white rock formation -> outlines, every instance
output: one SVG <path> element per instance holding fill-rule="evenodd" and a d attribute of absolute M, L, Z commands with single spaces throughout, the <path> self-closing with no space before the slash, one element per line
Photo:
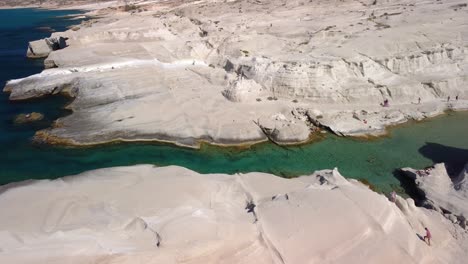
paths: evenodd
<path fill-rule="evenodd" d="M 468 224 L 468 183 L 467 179 L 468 173 L 468 163 L 460 174 L 460 175 L 452 179 L 448 174 L 444 164 L 440 163 L 431 168 L 423 170 L 417 170 L 409 168 L 405 168 L 401 169 L 404 174 L 414 180 L 416 187 L 421 193 L 425 200 L 426 206 L 431 207 L 443 213 L 455 223 L 459 224 L 464 228 L 466 228 Z"/>
<path fill-rule="evenodd" d="M 270 117 L 279 112 L 286 116 L 297 108 L 322 111 L 323 117 L 314 121 L 341 135 L 378 135 L 384 133 L 386 126 L 440 114 L 447 109 L 468 109 L 467 7 L 463 0 L 433 1 L 330 1 L 326 0 L 308 1 L 202 1 L 138 1 L 132 10 L 109 8 L 93 11 L 101 18 L 88 21 L 60 35 L 69 38 L 67 49 L 52 52 L 46 60 L 46 65 L 59 68 L 46 70 L 40 74 L 7 83 L 5 90 L 10 91 L 12 101 L 67 91 L 77 98 L 70 107 L 75 113 L 59 121 L 60 125 L 38 135 L 48 141 L 75 144 L 92 144 L 115 140 L 160 140 L 195 146 L 199 140 L 220 144 L 235 144 L 260 141 L 268 139 L 253 121 Z M 311 125 L 303 121 L 294 137 L 284 134 L 279 137 L 287 142 L 307 139 L 303 135 L 311 132 Z M 386 98 L 390 107 L 379 106 Z M 355 112 L 368 114 L 356 117 Z"/>
<path fill-rule="evenodd" d="M 29 44 L 26 56 L 30 58 L 44 58 L 48 56 L 52 51 L 62 49 L 66 47 L 66 42 L 65 38 L 58 36 L 57 36 L 29 42 Z"/>
<path fill-rule="evenodd" d="M 262 93 L 262 86 L 257 83 L 253 80 L 245 79 L 241 77 L 239 80 L 234 81 L 227 89 L 223 91 L 223 95 L 229 100 L 235 102 L 244 102 L 250 100 L 254 102 L 257 98 L 258 99 L 262 97 L 261 91 Z"/>
<path fill-rule="evenodd" d="M 0 263 L 224 263 L 465 263 L 468 237 L 459 226 L 454 225 L 435 211 L 416 207 L 411 199 L 397 198 L 396 205 L 382 195 L 373 192 L 360 182 L 344 179 L 337 170 L 317 172 L 310 176 L 293 179 L 285 179 L 262 173 L 227 175 L 217 174 L 203 175 L 178 167 L 158 168 L 148 165 L 97 170 L 56 180 L 31 181 L 3 186 L 0 192 Z M 431 248 L 416 236 L 423 234 L 425 226 L 429 227 L 433 235 Z"/>

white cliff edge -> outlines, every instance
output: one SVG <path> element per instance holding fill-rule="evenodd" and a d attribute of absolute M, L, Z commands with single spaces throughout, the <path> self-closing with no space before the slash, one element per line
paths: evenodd
<path fill-rule="evenodd" d="M 230 175 L 218 174 L 203 175 L 175 166 L 159 168 L 149 165 L 96 170 L 55 180 L 30 181 L 2 186 L 0 192 L 0 263 L 220 263 L 433 263 L 463 263 L 467 256 L 467 233 L 458 225 L 454 225 L 436 211 L 415 207 L 413 200 L 397 197 L 396 203 L 390 202 L 385 196 L 375 193 L 358 181 L 345 179 L 335 170 L 319 171 L 311 175 L 292 179 L 286 179 L 263 173 L 254 173 Z M 431 247 L 417 237 L 423 235 L 424 227 L 430 228 L 433 236 Z"/>
<path fill-rule="evenodd" d="M 51 52 L 44 64 L 49 68 L 39 74 L 8 82 L 3 90 L 9 91 L 12 101 L 60 93 L 65 93 L 75 98 L 69 107 L 74 113 L 58 120 L 56 126 L 38 133 L 36 139 L 53 143 L 80 144 L 95 144 L 118 140 L 157 140 L 195 147 L 202 141 L 225 145 L 264 141 L 272 138 L 267 132 L 273 132 L 277 144 L 306 142 L 318 126 L 327 128 L 339 135 L 350 136 L 382 135 L 387 126 L 438 115 L 447 110 L 467 110 L 468 106 L 467 5 L 458 0 L 413 2 L 408 0 L 388 1 L 271 1 L 246 1 L 137 1 L 129 8 L 104 7 L 90 13 L 99 16 L 63 33 L 53 33 L 52 37 L 68 38 L 66 48 Z M 388 108 L 379 105 L 388 99 Z"/>
<path fill-rule="evenodd" d="M 467 228 L 468 224 L 468 183 L 467 179 L 468 173 L 468 163 L 458 176 L 454 177 L 450 177 L 443 163 L 439 163 L 430 168 L 422 170 L 417 170 L 409 168 L 404 168 L 400 170 L 408 177 L 413 180 L 417 189 L 421 195 L 424 206 L 434 209 L 440 212 L 455 224 L 459 224 L 463 228 Z"/>

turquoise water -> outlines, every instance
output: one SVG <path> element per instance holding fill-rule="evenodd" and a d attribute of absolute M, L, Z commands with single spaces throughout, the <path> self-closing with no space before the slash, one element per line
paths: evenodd
<path fill-rule="evenodd" d="M 52 120 L 65 113 L 60 107 L 65 103 L 65 99 L 57 97 L 31 102 L 12 103 L 7 100 L 7 95 L 3 94 L 0 97 L 0 142 L 2 149 L 0 163 L 0 184 L 29 179 L 57 178 L 61 176 L 79 173 L 87 170 L 106 167 L 147 163 L 158 165 L 178 165 L 204 173 L 229 173 L 259 171 L 267 172 L 286 177 L 308 174 L 319 169 L 338 168 L 346 177 L 365 179 L 382 191 L 388 191 L 393 188 L 399 188 L 400 183 L 393 175 L 394 169 L 407 166 L 418 168 L 428 166 L 435 162 L 447 161 L 456 164 L 468 161 L 468 113 L 453 113 L 428 121 L 405 125 L 391 131 L 391 136 L 371 141 L 364 141 L 337 137 L 330 134 L 322 141 L 302 146 L 282 148 L 272 144 L 259 144 L 248 149 L 222 148 L 211 146 L 205 146 L 200 150 L 185 149 L 163 144 L 134 143 L 130 144 L 116 144 L 86 148 L 55 147 L 33 144 L 30 140 L 36 130 L 48 126 Z M 14 12 L 34 13 L 28 23 L 21 21 L 21 27 L 0 28 L 2 39 L 9 35 L 15 35 L 14 42 L 3 45 L 5 41 L 0 42 L 0 56 L 2 62 L 0 76 L 0 86 L 8 79 L 23 77 L 41 70 L 42 61 L 25 60 L 24 55 L 28 40 L 43 37 L 44 33 L 38 32 L 35 28 L 41 25 L 56 27 L 59 31 L 61 23 L 70 24 L 62 19 L 51 19 L 50 16 L 63 15 L 58 11 L 43 11 L 22 10 Z M 37 111 L 45 113 L 47 120 L 33 125 L 13 125 L 11 121 L 16 114 Z M 5 22 L 2 13 L 11 11 L 0 10 L 0 25 Z M 22 15 L 29 19 L 28 15 Z"/>

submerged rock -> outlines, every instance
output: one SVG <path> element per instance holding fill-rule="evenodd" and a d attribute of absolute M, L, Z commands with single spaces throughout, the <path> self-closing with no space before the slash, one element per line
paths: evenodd
<path fill-rule="evenodd" d="M 42 27 L 38 27 L 37 29 L 44 32 L 52 32 L 56 31 L 56 30 L 48 26 L 44 26 Z"/>
<path fill-rule="evenodd" d="M 31 112 L 33 113 L 24 114 L 20 114 L 15 117 L 14 122 L 16 124 L 21 124 L 33 122 L 42 120 L 44 117 L 44 115 L 40 113 L 36 112 Z"/>

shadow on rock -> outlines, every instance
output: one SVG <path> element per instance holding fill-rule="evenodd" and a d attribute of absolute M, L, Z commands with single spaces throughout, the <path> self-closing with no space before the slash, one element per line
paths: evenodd
<path fill-rule="evenodd" d="M 404 174 L 401 170 L 397 169 L 396 169 L 392 172 L 394 176 L 400 183 L 400 186 L 404 189 L 405 193 L 415 201 L 415 205 L 419 207 L 419 206 L 423 206 L 424 202 L 426 198 L 424 193 L 419 189 L 418 189 L 416 184 L 414 180 L 404 175 Z"/>
<path fill-rule="evenodd" d="M 417 237 L 421 240 L 425 242 L 425 240 L 423 236 L 419 234 L 416 233 Z"/>
<path fill-rule="evenodd" d="M 468 161 L 468 149 L 465 149 L 447 146 L 436 143 L 426 142 L 427 143 L 418 150 L 423 156 L 429 159 L 434 163 L 445 163 L 446 169 L 450 176 L 454 176 L 458 175 Z"/>

